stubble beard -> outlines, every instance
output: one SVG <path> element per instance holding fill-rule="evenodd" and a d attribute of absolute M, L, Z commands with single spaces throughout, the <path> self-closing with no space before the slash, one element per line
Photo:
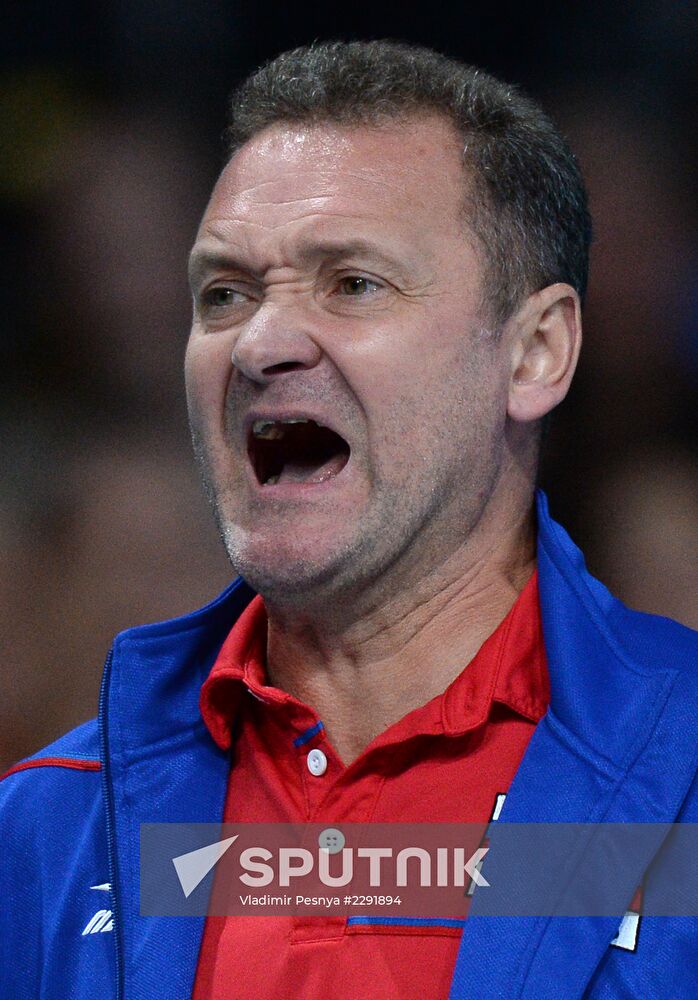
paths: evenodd
<path fill-rule="evenodd" d="M 242 531 L 230 512 L 234 502 L 224 484 L 217 483 L 205 444 L 196 430 L 192 427 L 193 448 L 205 494 L 212 510 L 219 534 L 233 568 L 270 606 L 316 614 L 336 623 L 367 613 L 384 603 L 396 591 L 404 591 L 417 586 L 418 582 L 440 557 L 439 545 L 446 546 L 444 556 L 466 538 L 478 521 L 492 488 L 496 470 L 477 483 L 471 481 L 467 496 L 461 494 L 460 520 L 451 539 L 439 526 L 443 508 L 453 500 L 447 485 L 451 475 L 443 475 L 438 483 L 423 478 L 416 496 L 409 480 L 396 485 L 372 483 L 373 501 L 358 522 L 352 537 L 327 550 L 318 561 L 298 555 L 282 569 L 278 562 L 270 566 L 251 556 Z"/>

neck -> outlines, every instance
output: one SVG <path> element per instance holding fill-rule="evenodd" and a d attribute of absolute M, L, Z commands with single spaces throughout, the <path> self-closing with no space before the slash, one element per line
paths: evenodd
<path fill-rule="evenodd" d="M 411 587 L 401 587 L 356 616 L 288 614 L 278 607 L 268 606 L 267 666 L 270 682 L 313 707 L 324 724 L 329 740 L 346 765 L 356 758 L 379 733 L 408 713 L 444 691 L 469 662 L 507 614 L 535 568 L 535 539 L 533 513 L 495 517 L 496 523 L 483 524 Z"/>

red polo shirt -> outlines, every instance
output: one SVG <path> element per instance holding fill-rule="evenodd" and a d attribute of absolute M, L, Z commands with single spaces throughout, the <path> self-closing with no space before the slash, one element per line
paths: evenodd
<path fill-rule="evenodd" d="M 386 729 L 348 767 L 339 759 L 313 709 L 265 682 L 266 618 L 263 601 L 257 596 L 233 627 L 201 692 L 201 711 L 212 736 L 221 747 L 231 746 L 231 720 L 236 722 L 230 775 L 224 813 L 224 822 L 315 822 L 332 825 L 344 822 L 486 822 L 491 819 L 498 794 L 507 792 L 535 727 L 549 705 L 549 687 L 538 601 L 537 576 L 535 572 L 502 623 L 444 692 Z M 457 921 L 402 925 L 353 922 L 344 917 L 209 916 L 205 926 L 193 996 L 195 1000 L 314 1000 L 327 996 L 335 1000 L 409 1000 L 447 998 L 461 932 Z M 321 775 L 310 772 L 307 753 L 314 748 L 322 750 L 328 765 Z"/>

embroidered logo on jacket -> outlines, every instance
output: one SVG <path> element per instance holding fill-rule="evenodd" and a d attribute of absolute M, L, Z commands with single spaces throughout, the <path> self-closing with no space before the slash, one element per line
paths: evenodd
<path fill-rule="evenodd" d="M 90 919 L 82 932 L 82 936 L 99 933 L 113 931 L 113 915 L 111 910 L 107 909 L 99 909 Z M 110 882 L 97 885 L 90 886 L 90 889 L 109 892 L 111 888 Z"/>

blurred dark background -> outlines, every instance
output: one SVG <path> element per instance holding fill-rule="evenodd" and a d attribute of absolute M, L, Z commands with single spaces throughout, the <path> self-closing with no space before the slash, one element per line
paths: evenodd
<path fill-rule="evenodd" d="M 591 569 L 632 606 L 698 625 L 698 486 L 695 394 L 698 381 L 698 236 L 695 183 L 698 15 L 692 5 L 677 2 L 423 5 L 417 14 L 402 5 L 272 4 L 209 0 L 105 0 L 101 3 L 26 0 L 3 15 L 0 109 L 2 258 L 0 566 L 2 653 L 0 701 L 0 770 L 95 714 L 101 667 L 113 633 L 127 626 L 184 612 L 214 596 L 231 574 L 197 482 L 188 437 L 181 370 L 190 309 L 185 279 L 185 258 L 222 158 L 220 139 L 229 91 L 244 74 L 281 50 L 317 39 L 390 37 L 427 44 L 517 83 L 543 103 L 571 140 L 587 177 L 596 229 L 582 362 L 573 392 L 553 422 L 544 475 L 553 510 L 586 551 Z"/>

